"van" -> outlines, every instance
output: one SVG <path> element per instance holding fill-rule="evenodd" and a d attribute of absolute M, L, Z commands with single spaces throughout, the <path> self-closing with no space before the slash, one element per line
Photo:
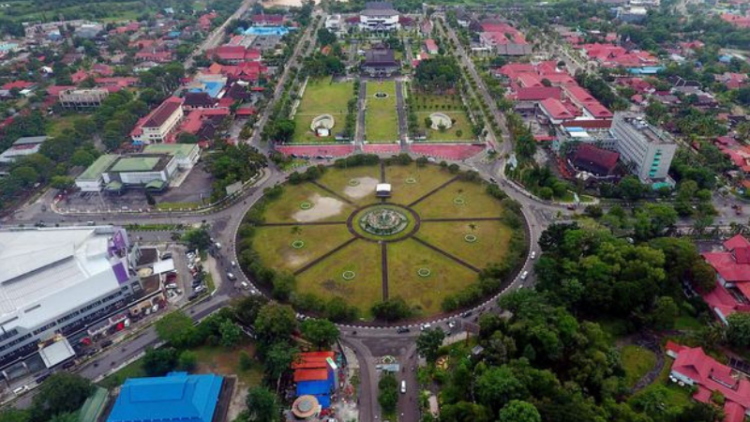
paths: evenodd
<path fill-rule="evenodd" d="M 404 394 L 406 393 L 406 382 L 407 381 L 403 380 L 401 382 L 401 393 Z"/>

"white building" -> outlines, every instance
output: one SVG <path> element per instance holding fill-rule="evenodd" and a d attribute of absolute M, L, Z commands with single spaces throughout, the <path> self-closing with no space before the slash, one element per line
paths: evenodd
<path fill-rule="evenodd" d="M 38 351 L 40 344 L 52 339 L 71 335 L 83 329 L 85 325 L 125 306 L 133 294 L 142 291 L 139 279 L 134 269 L 139 249 L 131 249 L 124 229 L 110 226 L 87 227 L 0 229 L 0 364 L 8 364 Z"/>
<path fill-rule="evenodd" d="M 331 32 L 337 35 L 344 34 L 346 31 L 344 18 L 339 14 L 332 15 L 327 15 L 325 22 L 325 28 Z"/>
<path fill-rule="evenodd" d="M 59 95 L 59 102 L 63 108 L 81 109 L 94 108 L 99 107 L 109 94 L 108 90 L 101 88 L 94 88 L 90 89 L 69 89 L 61 91 Z"/>
<path fill-rule="evenodd" d="M 163 141 L 173 130 L 181 120 L 183 116 L 182 103 L 182 98 L 171 97 L 165 101 L 145 117 L 139 120 L 136 126 L 131 133 L 131 138 L 135 144 L 149 144 Z"/>
<path fill-rule="evenodd" d="M 21 157 L 37 153 L 40 149 L 42 144 L 47 140 L 48 136 L 36 136 L 32 137 L 22 137 L 15 141 L 10 148 L 9 148 L 0 155 L 0 163 L 10 163 Z"/>
<path fill-rule="evenodd" d="M 643 182 L 668 179 L 668 171 L 677 148 L 675 141 L 671 136 L 647 123 L 643 117 L 633 113 L 623 112 L 616 112 L 611 127 L 611 132 L 617 140 L 617 150 L 621 155 L 621 160 L 634 164 L 633 171 Z"/>
<path fill-rule="evenodd" d="M 391 3 L 385 2 L 367 2 L 365 10 L 360 13 L 360 29 L 373 32 L 387 32 L 400 29 L 399 16 L 399 12 L 394 9 Z"/>

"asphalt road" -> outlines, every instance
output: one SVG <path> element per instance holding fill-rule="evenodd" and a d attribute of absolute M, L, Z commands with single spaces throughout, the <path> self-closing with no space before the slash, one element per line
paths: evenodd
<path fill-rule="evenodd" d="M 204 53 L 205 51 L 216 47 L 223 39 L 226 27 L 230 22 L 239 18 L 249 9 L 251 5 L 257 2 L 257 0 L 244 0 L 236 12 L 229 17 L 223 24 L 211 32 L 208 36 L 196 49 L 193 55 L 190 56 L 184 63 L 185 70 L 192 67 L 194 62 L 194 57 Z"/>

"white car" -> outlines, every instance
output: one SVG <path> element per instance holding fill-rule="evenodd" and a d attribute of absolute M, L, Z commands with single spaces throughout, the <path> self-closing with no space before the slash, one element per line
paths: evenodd
<path fill-rule="evenodd" d="M 200 285 L 194 289 L 195 294 L 196 293 L 199 293 L 205 290 L 206 290 L 206 285 L 200 284 L 202 285 Z"/>
<path fill-rule="evenodd" d="M 431 324 L 429 323 L 424 323 L 420 325 L 420 330 L 423 331 L 424 331 L 431 328 Z"/>
<path fill-rule="evenodd" d="M 454 320 L 450 320 L 452 321 L 449 321 L 447 325 L 448 325 L 448 327 L 452 329 L 453 328 L 456 326 L 456 322 Z"/>
<path fill-rule="evenodd" d="M 27 385 L 23 385 L 14 389 L 13 392 L 15 395 L 19 395 L 25 392 L 29 391 L 29 387 Z"/>
<path fill-rule="evenodd" d="M 536 257 L 536 251 L 532 251 L 530 255 L 531 260 L 532 259 L 535 259 Z"/>
<path fill-rule="evenodd" d="M 178 287 L 176 283 L 170 283 L 165 285 L 165 287 L 168 289 L 177 289 Z"/>
<path fill-rule="evenodd" d="M 523 280 L 527 280 L 526 279 L 528 276 L 528 271 L 523 271 L 520 277 L 522 281 Z"/>

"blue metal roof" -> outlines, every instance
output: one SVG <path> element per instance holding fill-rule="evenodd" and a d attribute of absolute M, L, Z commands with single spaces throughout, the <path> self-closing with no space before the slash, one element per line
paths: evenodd
<path fill-rule="evenodd" d="M 189 375 L 184 372 L 173 372 L 164 377 L 127 379 L 106 422 L 144 422 L 168 420 L 177 420 L 181 422 L 211 422 L 212 420 L 221 389 L 223 378 L 214 374 L 204 375 Z"/>

